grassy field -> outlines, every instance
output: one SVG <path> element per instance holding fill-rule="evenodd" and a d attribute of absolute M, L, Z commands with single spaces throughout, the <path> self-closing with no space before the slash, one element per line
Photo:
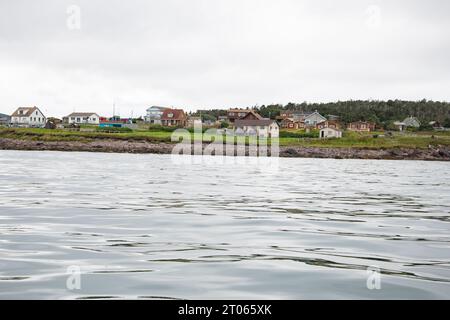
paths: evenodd
<path fill-rule="evenodd" d="M 428 148 L 429 145 L 435 146 L 439 145 L 450 146 L 450 131 L 445 132 L 439 132 L 395 133 L 391 136 L 385 135 L 381 132 L 364 133 L 344 132 L 343 138 L 339 139 L 295 138 L 280 138 L 280 146 L 286 146 L 331 147 L 346 148 L 350 147 L 355 148 L 385 149 L 398 147 L 413 148 Z M 165 142 L 170 144 L 172 132 L 160 131 L 136 130 L 131 132 L 121 133 L 88 132 L 78 131 L 23 128 L 0 128 L 0 138 L 7 138 L 27 140 L 52 141 L 76 141 L 87 142 L 99 139 L 113 139 L 133 141 Z M 204 136 L 203 139 L 209 141 L 208 137 Z"/>
<path fill-rule="evenodd" d="M 144 140 L 152 142 L 170 142 L 171 132 L 137 131 L 122 133 L 87 132 L 79 131 L 59 130 L 32 128 L 0 128 L 0 138 L 27 139 L 33 140 L 48 141 L 91 141 L 97 139 L 109 139 L 132 140 Z"/>

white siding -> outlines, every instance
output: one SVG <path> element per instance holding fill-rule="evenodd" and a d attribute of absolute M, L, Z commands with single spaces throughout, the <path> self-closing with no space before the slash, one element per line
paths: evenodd
<path fill-rule="evenodd" d="M 71 124 L 87 124 L 98 125 L 100 122 L 100 118 L 97 114 L 93 114 L 89 116 L 73 116 L 71 115 L 67 117 L 68 119 L 68 123 Z"/>
<path fill-rule="evenodd" d="M 262 137 L 269 138 L 267 137 L 278 138 L 279 136 L 279 126 L 275 122 L 270 125 L 266 126 L 245 126 L 242 128 L 237 128 L 236 130 L 236 134 L 241 135 L 257 136 Z"/>
<path fill-rule="evenodd" d="M 320 130 L 320 138 L 326 139 L 327 138 L 341 138 L 342 136 L 342 131 L 338 130 L 336 130 L 333 128 L 324 128 Z"/>
<path fill-rule="evenodd" d="M 33 112 L 29 117 L 23 116 L 15 116 L 11 118 L 11 122 L 12 124 L 17 126 L 32 127 L 44 127 L 46 123 L 46 118 L 39 109 L 34 111 Z"/>
<path fill-rule="evenodd" d="M 305 118 L 305 123 L 309 125 L 315 125 L 321 122 L 326 121 L 326 118 L 317 113 L 314 113 Z"/>

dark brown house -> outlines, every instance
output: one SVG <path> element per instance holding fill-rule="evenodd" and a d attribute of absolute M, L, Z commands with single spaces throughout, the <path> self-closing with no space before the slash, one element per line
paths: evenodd
<path fill-rule="evenodd" d="M 240 120 L 262 120 L 263 118 L 262 116 L 252 110 L 251 111 L 247 113 L 244 117 L 240 118 Z"/>
<path fill-rule="evenodd" d="M 340 123 L 337 121 L 331 120 L 328 120 L 321 122 L 316 125 L 316 129 L 320 129 L 319 130 L 326 128 L 340 129 L 341 127 Z"/>
<path fill-rule="evenodd" d="M 297 121 L 291 118 L 286 118 L 281 121 L 281 128 L 291 130 L 303 129 L 306 127 L 304 122 L 300 121 Z"/>
<path fill-rule="evenodd" d="M 347 128 L 347 130 L 351 131 L 362 132 L 370 132 L 375 130 L 375 124 L 371 122 L 360 121 L 356 122 L 348 123 Z"/>
<path fill-rule="evenodd" d="M 228 120 L 231 124 L 235 122 L 235 120 L 241 119 L 254 120 L 262 119 L 262 117 L 254 111 L 249 109 L 229 109 L 227 113 Z"/>
<path fill-rule="evenodd" d="M 185 113 L 182 109 L 165 109 L 161 117 L 161 124 L 164 126 L 182 127 L 186 126 L 187 121 L 187 117 Z"/>

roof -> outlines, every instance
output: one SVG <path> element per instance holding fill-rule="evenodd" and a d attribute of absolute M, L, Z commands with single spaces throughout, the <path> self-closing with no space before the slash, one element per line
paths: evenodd
<path fill-rule="evenodd" d="M 311 116 L 314 115 L 318 115 L 323 118 L 326 119 L 325 117 L 321 115 L 318 111 L 313 111 L 315 112 L 307 113 L 305 114 L 306 118 Z"/>
<path fill-rule="evenodd" d="M 373 122 L 365 121 L 354 121 L 356 122 L 351 122 L 348 124 L 369 124 L 374 125 L 374 124 Z"/>
<path fill-rule="evenodd" d="M 37 107 L 19 107 L 12 115 L 12 117 L 27 117 L 31 116 L 34 111 L 39 110 Z M 23 113 L 20 113 L 21 112 Z"/>
<path fill-rule="evenodd" d="M 342 130 L 331 127 L 326 127 L 319 130 L 322 131 L 329 130 L 338 131 L 338 132 Z"/>
<path fill-rule="evenodd" d="M 168 109 L 170 108 L 164 107 L 156 106 L 152 106 L 148 108 L 147 111 L 151 110 L 152 109 L 160 109 L 158 110 L 163 111 Z"/>
<path fill-rule="evenodd" d="M 413 122 L 417 124 L 418 125 L 422 124 L 421 123 L 417 117 L 410 116 L 403 120 L 403 122 L 407 124 L 407 125 L 413 123 Z"/>
<path fill-rule="evenodd" d="M 338 123 L 338 121 L 336 120 L 325 120 L 319 123 L 317 124 L 326 123 Z"/>
<path fill-rule="evenodd" d="M 245 116 L 240 119 L 245 119 L 247 117 L 251 114 L 255 116 L 257 119 L 261 120 L 265 119 L 263 117 L 254 111 L 252 110 L 250 110 Z"/>
<path fill-rule="evenodd" d="M 289 122 L 300 123 L 305 121 L 300 121 L 296 120 L 293 118 L 285 118 L 280 122 Z"/>
<path fill-rule="evenodd" d="M 75 112 L 70 114 L 66 117 L 88 117 L 93 115 L 97 115 L 97 116 L 99 115 L 93 112 Z"/>
<path fill-rule="evenodd" d="M 322 124 L 323 123 L 333 124 L 340 125 L 340 122 L 337 120 L 324 120 L 326 121 L 319 122 L 318 125 Z"/>
<path fill-rule="evenodd" d="M 237 120 L 235 121 L 235 125 L 236 127 L 253 126 L 268 126 L 272 124 L 273 123 L 277 123 L 273 120 L 269 119 L 263 119 L 259 120 Z"/>
<path fill-rule="evenodd" d="M 185 116 L 184 110 L 180 109 L 165 109 L 161 117 L 161 120 L 182 120 L 186 119 L 186 114 Z M 173 114 L 173 117 L 169 117 L 169 114 Z"/>

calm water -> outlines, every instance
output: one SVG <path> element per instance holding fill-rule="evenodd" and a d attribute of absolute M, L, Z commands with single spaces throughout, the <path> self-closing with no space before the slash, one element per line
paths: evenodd
<path fill-rule="evenodd" d="M 229 159 L 226 163 L 193 157 L 191 164 L 174 162 L 170 156 L 147 155 L 0 151 L 0 298 L 74 299 L 115 298 L 217 299 L 222 298 L 288 299 L 335 298 L 389 299 L 394 298 L 450 298 L 450 164 L 441 162 L 292 159 L 280 159 L 278 172 L 267 169 L 267 165 Z M 70 290 L 66 285 L 70 265 L 81 270 L 81 290 Z M 378 284 L 376 275 L 367 271 L 368 267 L 379 268 L 381 290 L 368 290 L 368 276 Z"/>

